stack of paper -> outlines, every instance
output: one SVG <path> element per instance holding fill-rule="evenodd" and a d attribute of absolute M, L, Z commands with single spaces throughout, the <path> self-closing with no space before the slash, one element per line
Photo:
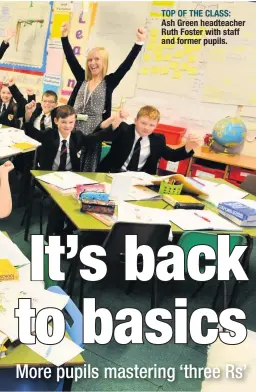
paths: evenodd
<path fill-rule="evenodd" d="M 39 176 L 36 176 L 37 179 L 55 186 L 59 188 L 66 189 L 74 188 L 78 185 L 91 184 L 97 183 L 97 181 L 89 179 L 90 178 L 85 177 L 73 172 L 67 171 L 63 172 L 54 172 L 47 174 Z"/>

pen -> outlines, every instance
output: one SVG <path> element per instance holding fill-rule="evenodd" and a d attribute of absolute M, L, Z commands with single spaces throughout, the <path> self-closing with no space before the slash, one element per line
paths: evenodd
<path fill-rule="evenodd" d="M 31 263 L 26 263 L 21 265 L 15 266 L 16 269 L 19 269 Z"/>
<path fill-rule="evenodd" d="M 45 355 L 46 357 L 47 359 L 50 354 L 52 349 L 52 346 L 49 346 L 47 350 Z"/>
<path fill-rule="evenodd" d="M 194 178 L 193 179 L 194 181 L 203 186 L 205 186 L 205 184 L 201 183 L 201 182 Z"/>
<path fill-rule="evenodd" d="M 212 222 L 207 218 L 198 214 L 199 213 L 194 213 L 194 216 L 195 214 L 198 218 L 199 217 L 207 222 L 211 223 L 209 222 Z"/>

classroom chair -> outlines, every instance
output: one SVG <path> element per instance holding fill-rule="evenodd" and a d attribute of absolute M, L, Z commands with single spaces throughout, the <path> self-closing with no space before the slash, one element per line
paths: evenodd
<path fill-rule="evenodd" d="M 102 146 L 100 160 L 101 161 L 107 156 L 111 148 L 111 145 L 110 145 L 103 143 Z"/>
<path fill-rule="evenodd" d="M 217 248 L 218 238 L 217 234 L 197 231 L 192 231 L 183 233 L 179 240 L 177 244 L 179 246 L 183 249 L 184 253 L 185 261 L 185 272 L 187 272 L 187 259 L 189 251 L 196 245 L 208 245 L 212 247 L 217 255 Z M 212 304 L 212 308 L 215 309 L 218 297 L 220 293 L 221 288 L 223 288 L 223 311 L 227 306 L 227 289 L 225 281 L 220 281 L 218 284 L 215 296 Z M 231 234 L 229 238 L 230 240 L 230 251 L 231 253 L 235 246 L 242 245 L 247 245 L 246 237 L 236 234 Z M 205 260 L 203 254 L 200 258 L 200 270 L 203 271 L 206 265 L 216 265 L 218 261 L 214 260 Z M 198 293 L 204 286 L 206 282 L 201 282 L 197 290 L 192 294 L 192 298 L 196 296 Z"/>
<path fill-rule="evenodd" d="M 17 369 L 13 368 L 0 368 L 0 377 L 1 381 L 0 386 L 0 391 L 59 391 L 63 391 L 65 386 L 65 391 L 70 391 L 72 384 L 72 379 L 68 379 L 64 386 L 64 379 L 57 383 L 56 375 L 54 371 L 51 371 L 53 375 L 51 379 L 43 379 L 45 378 L 37 379 L 17 379 L 15 375 Z M 83 340 L 83 317 L 81 313 L 76 306 L 73 301 L 69 298 L 68 302 L 64 310 L 72 321 L 72 326 L 66 320 L 66 330 L 73 342 L 83 348 L 84 347 Z M 48 291 L 58 294 L 63 295 L 67 295 L 60 287 L 56 286 L 48 287 Z"/>
<path fill-rule="evenodd" d="M 256 196 L 256 175 L 248 175 L 240 186 L 240 188 L 253 195 Z"/>
<path fill-rule="evenodd" d="M 150 246 L 156 256 L 159 249 L 168 243 L 169 236 L 171 228 L 169 224 L 150 224 L 142 223 L 118 222 L 114 224 L 114 225 L 102 245 L 106 252 L 106 258 L 105 262 L 108 264 L 124 264 L 125 260 L 125 235 L 137 235 L 137 246 L 144 245 Z M 82 307 L 84 294 L 84 280 L 80 278 L 80 289 L 79 308 L 81 311 Z M 155 300 L 155 294 L 156 284 L 155 279 L 152 279 L 151 306 L 154 306 Z M 129 282 L 125 293 L 128 294 L 133 290 L 136 282 Z M 139 254 L 137 262 L 138 264 L 138 269 L 142 268 L 143 264 L 143 259 Z M 66 281 L 69 279 L 72 268 L 75 268 L 75 263 L 71 263 L 68 273 Z"/>

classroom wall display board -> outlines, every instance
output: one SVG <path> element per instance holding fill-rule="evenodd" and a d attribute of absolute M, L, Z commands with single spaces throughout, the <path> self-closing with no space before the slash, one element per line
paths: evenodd
<path fill-rule="evenodd" d="M 109 54 L 109 68 L 108 73 L 115 71 L 117 68 L 124 60 L 134 45 L 136 37 L 136 29 L 141 26 L 144 27 L 150 11 L 150 2 L 107 2 L 98 2 L 97 13 L 95 17 L 95 21 L 92 27 L 89 38 L 88 49 L 99 46 L 106 48 Z M 140 55 L 128 73 L 127 73 L 114 93 L 113 100 L 118 103 L 124 97 L 133 97 L 135 94 L 136 85 L 138 74 L 138 70 L 140 59 Z"/>
<path fill-rule="evenodd" d="M 45 71 L 47 38 L 49 34 L 51 11 L 51 3 L 46 1 L 45 2 L 31 1 L 24 1 L 20 2 L 0 2 L 0 28 L 1 38 L 3 39 L 7 36 L 9 29 L 16 30 L 15 42 L 10 45 L 1 63 L 1 67 L 20 69 L 44 72 Z"/>
<path fill-rule="evenodd" d="M 256 106 L 256 74 L 255 70 L 256 58 L 256 37 L 255 30 L 256 4 L 252 3 L 233 2 L 227 6 L 232 16 L 232 20 L 240 21 L 244 21 L 244 26 L 238 27 L 234 29 L 235 35 L 229 36 L 227 45 L 216 46 L 212 46 L 207 54 L 203 94 L 203 101 L 225 104 L 228 103 L 236 105 Z M 218 28 L 216 32 L 219 30 L 222 28 Z M 227 29 L 225 26 L 223 29 Z"/>
<path fill-rule="evenodd" d="M 138 88 L 154 91 L 169 93 L 194 99 L 198 98 L 202 101 L 216 103 L 236 105 L 256 106 L 256 76 L 254 66 L 256 59 L 256 39 L 255 30 L 256 4 L 249 2 L 163 2 L 170 4 L 164 6 L 161 2 L 152 2 L 149 20 L 149 34 L 142 62 L 139 73 Z M 199 9 L 215 12 L 221 10 L 228 10 L 229 16 L 220 18 L 196 17 L 186 16 L 182 18 L 178 16 L 177 10 L 201 10 Z M 210 19 L 219 21 L 230 22 L 237 21 L 242 22 L 240 28 L 225 26 L 210 26 L 206 24 Z M 168 17 L 163 16 L 161 9 L 176 10 L 176 15 Z M 227 35 L 228 29 L 233 31 L 233 35 Z M 190 30 L 190 34 L 185 34 L 184 29 Z M 211 44 L 212 40 L 216 40 L 216 45 Z M 189 27 L 185 25 L 186 21 L 190 23 Z M 171 40 L 175 36 L 175 43 Z M 171 24 L 175 21 L 175 27 Z"/>

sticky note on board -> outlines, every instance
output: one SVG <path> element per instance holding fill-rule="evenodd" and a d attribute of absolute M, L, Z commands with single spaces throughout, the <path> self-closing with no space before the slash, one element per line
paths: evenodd
<path fill-rule="evenodd" d="M 156 52 L 155 51 L 154 56 L 155 61 L 163 61 L 163 58 L 162 53 Z"/>
<path fill-rule="evenodd" d="M 176 79 L 180 79 L 181 77 L 181 72 L 178 70 L 174 70 L 173 74 L 172 75 L 173 78 Z"/>
<path fill-rule="evenodd" d="M 197 60 L 196 55 L 192 54 L 191 54 L 188 56 L 188 62 L 191 63 L 196 62 L 196 58 Z"/>
<path fill-rule="evenodd" d="M 173 62 L 171 63 L 169 68 L 174 69 L 178 69 L 179 65 L 177 62 Z"/>
<path fill-rule="evenodd" d="M 175 52 L 174 55 L 175 58 L 182 58 L 184 54 L 184 52 L 185 51 L 179 50 Z"/>
<path fill-rule="evenodd" d="M 62 23 L 67 22 L 69 22 L 70 18 L 70 13 L 66 13 L 62 12 L 64 13 L 54 13 L 53 18 L 51 29 L 51 38 L 61 38 L 61 29 Z"/>
<path fill-rule="evenodd" d="M 194 75 L 197 74 L 197 68 L 195 67 L 191 67 L 188 72 L 190 75 Z"/>
<path fill-rule="evenodd" d="M 151 36 L 149 42 L 149 44 L 156 44 L 158 39 L 157 36 Z"/>
<path fill-rule="evenodd" d="M 185 71 L 191 70 L 190 69 L 190 65 L 187 63 L 182 63 L 180 66 L 180 70 Z"/>
<path fill-rule="evenodd" d="M 154 66 L 152 68 L 152 74 L 160 74 L 160 67 Z"/>
<path fill-rule="evenodd" d="M 149 68 L 147 67 L 142 67 L 139 72 L 140 74 L 145 75 L 149 75 Z"/>
<path fill-rule="evenodd" d="M 151 54 L 149 53 L 144 53 L 143 57 L 143 61 L 146 62 L 150 60 L 151 58 Z"/>
<path fill-rule="evenodd" d="M 163 60 L 166 61 L 171 61 L 172 59 L 172 54 L 170 53 L 165 53 L 163 56 Z"/>
<path fill-rule="evenodd" d="M 152 30 L 151 28 L 150 35 L 151 37 L 156 36 L 158 35 L 159 31 L 159 29 L 157 28 L 153 28 Z"/>

